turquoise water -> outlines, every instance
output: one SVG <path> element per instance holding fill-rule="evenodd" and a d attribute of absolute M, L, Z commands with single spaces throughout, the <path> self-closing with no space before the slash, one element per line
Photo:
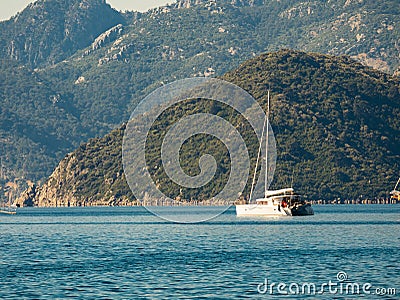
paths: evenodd
<path fill-rule="evenodd" d="M 240 299 L 354 299 L 400 299 L 400 206 L 372 206 L 314 206 L 316 216 L 298 218 L 264 219 L 236 218 L 234 207 L 216 219 L 196 225 L 180 225 L 167 222 L 152 215 L 142 208 L 112 208 L 20 209 L 17 216 L 0 215 L 0 299 Z M 314 294 L 295 290 L 304 283 L 313 283 L 318 288 L 328 282 L 338 283 L 371 284 L 370 288 L 356 296 L 348 289 L 341 292 L 324 288 L 325 294 Z M 193 207 L 176 213 L 208 214 L 212 208 Z M 287 287 L 279 291 L 270 283 L 285 283 Z M 342 282 L 337 278 L 338 272 L 349 279 Z M 282 295 L 285 291 L 291 295 Z"/>

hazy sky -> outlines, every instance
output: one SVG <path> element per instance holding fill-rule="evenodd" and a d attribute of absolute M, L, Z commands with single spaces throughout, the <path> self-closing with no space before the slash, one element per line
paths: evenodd
<path fill-rule="evenodd" d="M 151 8 L 157 7 L 163 5 L 167 3 L 171 3 L 176 2 L 173 0 L 107 0 L 108 3 L 113 7 L 118 10 L 134 10 L 145 11 Z M 22 10 L 30 3 L 36 1 L 30 0 L 0 0 L 0 20 L 4 20 L 8 19 L 14 15 L 18 12 Z"/>

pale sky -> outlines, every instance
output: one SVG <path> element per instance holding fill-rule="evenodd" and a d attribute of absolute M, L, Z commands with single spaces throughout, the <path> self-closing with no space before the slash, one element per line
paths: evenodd
<path fill-rule="evenodd" d="M 175 2 L 174 0 L 107 0 L 107 2 L 114 8 L 118 10 L 128 10 L 147 11 L 148 9 L 156 7 Z M 30 0 L 0 0 L 0 20 L 6 20 L 13 16 L 18 12 L 22 10 L 30 3 L 36 1 Z"/>

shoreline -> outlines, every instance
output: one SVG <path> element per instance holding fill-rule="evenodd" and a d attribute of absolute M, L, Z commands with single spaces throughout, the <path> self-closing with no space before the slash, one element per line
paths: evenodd
<path fill-rule="evenodd" d="M 236 204 L 232 203 L 228 203 L 219 205 L 203 204 L 200 203 L 194 204 L 187 203 L 189 204 L 158 205 L 144 204 L 144 205 L 133 203 L 130 205 L 123 205 L 109 204 L 111 205 L 103 204 L 88 204 L 80 206 L 32 206 L 18 207 L 18 209 L 23 208 L 91 208 L 122 207 L 157 207 L 224 207 L 235 206 Z M 400 201 L 394 200 L 346 200 L 340 201 L 332 200 L 334 201 L 324 200 L 308 201 L 312 205 L 337 205 L 341 206 L 360 205 L 395 205 L 400 204 Z"/>

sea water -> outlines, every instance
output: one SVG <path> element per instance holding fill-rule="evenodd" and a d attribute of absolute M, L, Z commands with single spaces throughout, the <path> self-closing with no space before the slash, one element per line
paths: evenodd
<path fill-rule="evenodd" d="M 237 218 L 233 207 L 216 219 L 197 224 L 175 224 L 156 217 L 143 208 L 72 208 L 42 209 L 35 208 L 19 209 L 16 216 L 0 215 L 0 299 L 271 299 L 359 299 L 400 299 L 400 205 L 375 206 L 350 205 L 346 206 L 314 206 L 315 216 L 271 219 L 263 218 Z M 214 208 L 192 207 L 181 213 L 207 213 Z"/>

